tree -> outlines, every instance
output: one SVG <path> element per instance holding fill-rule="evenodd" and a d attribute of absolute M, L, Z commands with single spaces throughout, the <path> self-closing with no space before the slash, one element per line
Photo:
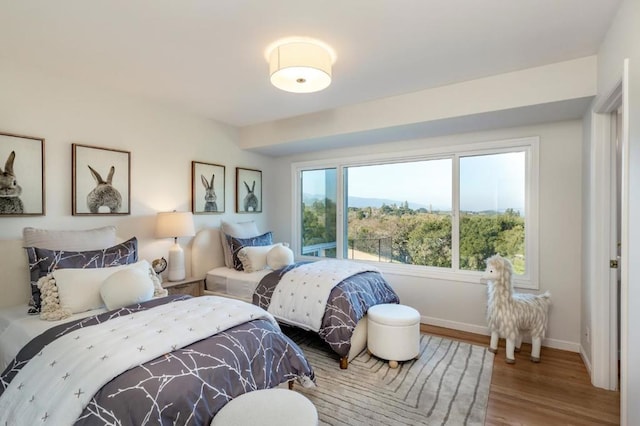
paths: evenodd
<path fill-rule="evenodd" d="M 451 218 L 448 216 L 433 216 L 428 220 L 421 220 L 409 233 L 407 243 L 407 250 L 410 256 L 412 264 L 439 267 L 451 267 Z"/>

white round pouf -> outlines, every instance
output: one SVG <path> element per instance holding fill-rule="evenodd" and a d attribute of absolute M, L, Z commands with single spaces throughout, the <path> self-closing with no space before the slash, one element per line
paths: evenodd
<path fill-rule="evenodd" d="M 245 425 L 260 426 L 276 425 L 283 426 L 318 425 L 318 417 L 316 408 L 308 399 L 298 392 L 286 389 L 277 388 L 249 392 L 233 399 L 218 412 L 211 422 L 211 426 L 241 426 Z"/>
<path fill-rule="evenodd" d="M 408 306 L 397 304 L 381 304 L 372 306 L 367 312 L 368 320 L 368 326 L 367 343 L 369 352 L 378 357 L 389 361 L 389 366 L 396 369 L 399 361 L 405 361 L 418 357 L 420 348 L 420 315 L 417 310 Z"/>

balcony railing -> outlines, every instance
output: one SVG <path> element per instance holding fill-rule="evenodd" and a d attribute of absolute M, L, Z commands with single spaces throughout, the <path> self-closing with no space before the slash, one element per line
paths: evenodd
<path fill-rule="evenodd" d="M 392 262 L 392 237 L 383 237 L 381 238 L 348 239 L 348 245 L 347 258 L 357 260 L 366 260 L 380 262 Z M 335 241 L 304 246 L 302 249 L 302 255 L 321 257 L 335 257 L 333 256 L 327 256 L 327 250 L 336 250 L 337 246 Z"/>

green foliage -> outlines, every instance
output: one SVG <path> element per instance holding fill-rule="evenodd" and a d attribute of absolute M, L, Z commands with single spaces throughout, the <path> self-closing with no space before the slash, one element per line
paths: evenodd
<path fill-rule="evenodd" d="M 348 250 L 370 254 L 384 261 L 408 264 L 450 268 L 452 264 L 452 220 L 450 212 L 432 212 L 425 209 L 411 210 L 406 201 L 399 206 L 383 204 L 380 208 L 348 208 Z M 524 248 L 525 222 L 517 210 L 509 209 L 502 213 L 488 212 L 484 213 L 468 212 L 462 213 L 460 219 L 460 268 L 466 270 L 485 270 L 485 259 L 497 253 L 510 259 L 513 263 L 515 272 L 520 274 L 525 271 L 525 255 Z M 336 241 L 336 205 L 332 200 L 315 201 L 311 207 L 303 206 L 303 246 L 327 242 Z"/>
<path fill-rule="evenodd" d="M 302 212 L 303 216 L 303 246 L 315 245 L 316 244 L 336 241 L 336 203 L 326 197 L 325 200 L 313 202 L 312 206 L 308 207 L 303 204 L 303 208 Z"/>
<path fill-rule="evenodd" d="M 418 220 L 415 227 L 409 232 L 407 242 L 407 250 L 410 257 L 410 261 L 406 263 L 439 267 L 452 267 L 451 246 L 451 217 L 443 215 L 424 215 L 428 217 L 421 216 L 422 220 Z"/>

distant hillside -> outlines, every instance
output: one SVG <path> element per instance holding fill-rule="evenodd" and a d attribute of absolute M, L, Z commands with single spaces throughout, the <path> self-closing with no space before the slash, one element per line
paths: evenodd
<path fill-rule="evenodd" d="M 404 201 L 376 198 L 360 197 L 350 196 L 348 201 L 349 207 L 363 208 L 368 207 L 380 208 L 383 204 L 390 205 L 396 204 L 398 206 L 404 203 Z M 305 204 L 312 204 L 314 201 L 323 200 L 325 196 L 316 194 L 303 194 L 303 200 Z M 409 208 L 416 210 L 422 208 L 429 209 L 428 205 L 408 201 Z M 437 210 L 437 206 L 433 206 L 433 210 Z"/>
<path fill-rule="evenodd" d="M 399 206 L 405 202 L 403 201 L 389 199 L 349 196 L 349 207 L 362 208 L 369 207 L 380 208 L 384 204 L 390 206 L 394 204 Z M 410 209 L 417 210 L 422 208 L 428 211 L 431 210 L 435 212 L 448 212 L 450 209 L 435 205 L 431 206 L 409 201 L 408 204 Z M 303 194 L 303 200 L 305 204 L 310 205 L 317 201 L 321 201 L 325 198 L 323 195 L 315 194 Z M 489 209 L 480 211 L 464 210 L 462 211 L 466 213 L 473 213 L 483 215 L 490 215 L 501 214 L 505 212 L 504 208 L 498 211 Z M 516 207 L 512 209 L 516 211 L 522 216 L 524 216 L 524 209 Z"/>

